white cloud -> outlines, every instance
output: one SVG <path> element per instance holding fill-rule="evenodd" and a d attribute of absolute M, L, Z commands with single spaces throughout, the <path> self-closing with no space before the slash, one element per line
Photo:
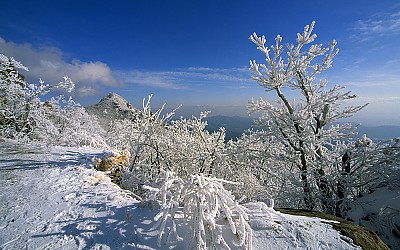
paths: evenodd
<path fill-rule="evenodd" d="M 345 83 L 345 85 L 365 88 L 366 87 L 377 88 L 377 90 L 380 90 L 384 88 L 391 88 L 389 89 L 393 91 L 388 94 L 392 94 L 400 85 L 400 74 L 393 73 L 389 72 L 373 72 L 369 73 L 363 72 L 363 74 L 357 75 L 357 80 L 350 81 Z M 398 94 L 400 95 L 400 91 Z"/>
<path fill-rule="evenodd" d="M 246 67 L 240 68 L 223 69 L 219 68 L 195 67 L 184 68 L 168 71 L 144 71 L 134 70 L 113 72 L 109 66 L 102 62 L 85 62 L 75 59 L 71 61 L 66 58 L 65 54 L 60 49 L 53 47 L 35 47 L 28 43 L 23 44 L 19 44 L 7 41 L 0 37 L 0 52 L 8 56 L 12 56 L 29 68 L 29 72 L 23 72 L 29 82 L 37 82 L 39 78 L 50 84 L 60 82 L 63 76 L 67 75 L 76 83 L 78 96 L 91 96 L 97 94 L 101 86 L 119 86 L 123 83 L 129 83 L 144 86 L 168 89 L 185 89 L 196 86 L 199 87 L 204 86 L 219 85 L 220 87 L 239 88 L 245 86 L 251 82 L 249 70 Z"/>
<path fill-rule="evenodd" d="M 395 13 L 378 13 L 365 20 L 358 20 L 355 24 L 353 28 L 355 33 L 353 37 L 360 41 L 368 41 L 378 37 L 386 36 L 387 35 L 400 34 L 400 11 Z"/>
<path fill-rule="evenodd" d="M 380 97 L 370 96 L 366 96 L 362 95 L 364 96 L 357 96 L 357 98 L 349 100 L 348 102 L 354 105 L 363 105 L 367 103 L 377 105 L 387 104 L 388 105 L 394 105 L 393 108 L 394 109 L 399 103 L 400 105 L 400 96 L 394 96 Z"/>
<path fill-rule="evenodd" d="M 95 87 L 91 86 L 82 86 L 78 88 L 77 89 L 78 95 L 80 98 L 92 96 L 96 96 L 98 94 L 98 90 Z"/>
<path fill-rule="evenodd" d="M 20 61 L 29 68 L 29 72 L 23 72 L 27 80 L 33 82 L 37 82 L 39 78 L 50 84 L 59 82 L 63 76 L 67 75 L 76 83 L 78 91 L 81 88 L 83 92 L 86 96 L 94 94 L 96 91 L 87 91 L 90 89 L 94 90 L 96 85 L 113 86 L 117 86 L 121 84 L 115 77 L 109 66 L 101 62 L 82 62 L 78 60 L 67 61 L 63 52 L 57 48 L 53 47 L 42 47 L 36 48 L 29 44 L 18 44 L 6 41 L 0 37 L 0 52 L 8 56 L 11 56 Z"/>
<path fill-rule="evenodd" d="M 171 71 L 142 71 L 134 70 L 125 72 L 121 71 L 117 72 L 118 77 L 122 79 L 127 83 L 131 83 L 146 86 L 157 87 L 169 89 L 185 89 L 193 87 L 193 85 L 201 86 L 213 84 L 221 86 L 226 85 L 230 86 L 244 84 L 251 82 L 250 78 L 250 74 L 248 70 L 244 70 L 240 68 L 227 69 L 209 68 L 190 67 L 188 68 L 182 68 Z"/>
<path fill-rule="evenodd" d="M 73 63 L 68 65 L 72 75 L 74 76 L 76 81 L 81 81 L 98 82 L 103 85 L 114 86 L 118 85 L 118 81 L 115 79 L 111 70 L 107 65 L 101 62 L 93 62 L 85 63 L 78 61 L 73 61 Z"/>
<path fill-rule="evenodd" d="M 247 68 L 230 68 L 226 69 L 216 68 L 189 67 L 188 69 L 183 69 L 179 72 L 174 73 L 186 77 L 196 78 L 205 81 L 213 81 L 234 82 L 242 82 L 240 83 L 252 81 L 251 76 L 250 70 Z"/>
<path fill-rule="evenodd" d="M 182 89 L 186 88 L 186 86 L 176 83 L 177 79 L 171 75 L 164 72 L 157 72 L 141 71 L 134 70 L 126 72 L 119 71 L 118 75 L 124 82 L 136 84 L 144 86 L 164 88 L 167 89 Z"/>

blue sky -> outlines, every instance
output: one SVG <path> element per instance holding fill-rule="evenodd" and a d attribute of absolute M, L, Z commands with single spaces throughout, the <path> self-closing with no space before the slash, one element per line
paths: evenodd
<path fill-rule="evenodd" d="M 52 1 L 23 1 L 15 0 L 1 2 L 0 29 L 0 53 L 15 57 L 31 69 L 26 74 L 28 81 L 36 81 L 40 78 L 50 83 L 59 82 L 66 73 L 76 82 L 77 88 L 73 95 L 83 105 L 93 104 L 110 91 L 120 94 L 136 106 L 149 94 L 154 94 L 153 99 L 155 106 L 165 102 L 171 107 L 181 104 L 185 107 L 200 106 L 219 107 L 216 112 L 234 112 L 232 106 L 241 111 L 249 99 L 261 97 L 274 100 L 274 95 L 267 93 L 252 80 L 248 67 L 249 60 L 255 59 L 262 63 L 263 56 L 247 38 L 254 32 L 267 37 L 272 42 L 277 34 L 281 34 L 284 43 L 294 43 L 297 32 L 301 32 L 304 26 L 316 20 L 314 32 L 318 35 L 317 43 L 327 44 L 334 39 L 338 41 L 339 55 L 335 58 L 333 66 L 323 75 L 330 83 L 343 85 L 359 96 L 355 103 L 371 103 L 352 119 L 367 124 L 400 124 L 400 116 L 397 110 L 400 106 L 400 4 L 396 1 L 357 0 L 353 1 L 202 1 L 82 1 Z"/>

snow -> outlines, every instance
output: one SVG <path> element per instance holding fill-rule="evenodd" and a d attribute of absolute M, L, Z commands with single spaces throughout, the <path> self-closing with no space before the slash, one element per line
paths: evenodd
<path fill-rule="evenodd" d="M 253 230 L 253 244 L 256 249 L 359 249 L 351 243 L 352 240 L 339 234 L 338 232 L 332 229 L 332 226 L 326 223 L 339 223 L 339 222 L 315 218 L 300 216 L 289 215 L 277 212 L 270 208 L 266 208 L 266 204 L 261 203 L 244 204 L 249 210 L 250 224 Z M 265 217 L 266 209 L 272 215 L 270 218 Z"/>
<path fill-rule="evenodd" d="M 104 156 L 106 152 L 84 148 L 50 147 L 39 145 L 23 145 L 10 142 L 0 142 L 0 183 L 2 190 L 0 194 L 0 249 L 160 249 L 157 244 L 157 230 L 153 228 L 155 224 L 154 217 L 157 213 L 157 207 L 145 202 L 140 202 L 131 197 L 129 192 L 121 189 L 110 180 L 104 173 L 94 170 L 92 163 L 94 158 Z M 351 239 L 341 235 L 322 219 L 288 215 L 276 211 L 263 203 L 248 203 L 244 205 L 249 217 L 249 222 L 253 230 L 253 249 L 361 249 L 351 243 Z M 184 218 L 178 218 L 177 231 L 180 237 L 167 242 L 163 239 L 161 249 L 186 249 L 188 245 L 190 231 Z M 230 230 L 223 230 L 225 235 L 229 237 Z M 228 242 L 234 242 L 234 237 L 230 236 Z"/>
<path fill-rule="evenodd" d="M 389 246 L 393 249 L 398 249 L 400 245 L 400 189 L 398 180 L 393 180 L 391 184 L 383 183 L 374 188 L 351 204 L 350 205 L 351 209 L 348 214 L 347 217 L 356 223 L 372 230 Z"/>

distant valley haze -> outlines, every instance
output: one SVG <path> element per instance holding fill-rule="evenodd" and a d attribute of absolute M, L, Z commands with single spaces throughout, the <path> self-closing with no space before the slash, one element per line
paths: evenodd
<path fill-rule="evenodd" d="M 257 114 L 248 115 L 245 106 L 218 106 L 200 105 L 189 107 L 164 107 L 164 115 L 176 109 L 176 112 L 172 119 L 178 119 L 181 117 L 191 118 L 192 115 L 199 117 L 200 113 L 206 111 L 210 111 L 209 115 L 204 119 L 207 123 L 206 129 L 210 132 L 218 131 L 220 127 L 226 129 L 226 141 L 231 140 L 235 140 L 249 129 L 260 130 L 269 128 L 260 126 L 254 124 L 254 120 L 258 117 Z M 105 119 L 108 122 L 113 119 L 117 119 L 130 118 L 134 117 L 135 110 L 139 109 L 142 107 L 133 105 L 120 95 L 115 93 L 110 93 L 105 96 L 97 103 L 85 108 L 89 113 L 94 114 L 101 118 L 100 121 L 105 126 L 109 126 L 103 123 Z M 351 122 L 353 126 L 357 127 L 356 133 L 353 137 L 354 139 L 359 138 L 365 134 L 376 142 L 389 140 L 400 137 L 400 126 L 392 125 L 384 125 L 376 126 L 360 124 L 359 122 Z M 154 107 L 154 112 L 160 107 Z"/>

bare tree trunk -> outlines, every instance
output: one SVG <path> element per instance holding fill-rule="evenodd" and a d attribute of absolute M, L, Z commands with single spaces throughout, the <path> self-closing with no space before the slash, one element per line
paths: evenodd
<path fill-rule="evenodd" d="M 337 197 L 338 199 L 336 203 L 336 216 L 343 217 L 343 215 L 340 207 L 345 197 L 346 180 L 348 175 L 350 172 L 350 162 L 351 158 L 350 153 L 349 151 L 346 151 L 342 158 L 342 167 L 341 174 L 338 181 L 337 188 Z"/>
<path fill-rule="evenodd" d="M 335 212 L 335 204 L 332 199 L 333 194 L 331 186 L 326 178 L 324 170 L 320 167 L 315 174 L 316 179 L 319 190 L 321 193 L 321 198 L 322 208 L 323 212 L 330 214 L 334 214 Z"/>
<path fill-rule="evenodd" d="M 307 174 L 308 171 L 307 164 L 305 155 L 302 151 L 301 154 L 301 165 L 302 163 L 301 172 L 301 177 L 303 189 L 304 197 L 303 199 L 307 210 L 313 210 L 314 206 L 314 204 L 313 200 L 311 196 L 311 190 Z"/>

